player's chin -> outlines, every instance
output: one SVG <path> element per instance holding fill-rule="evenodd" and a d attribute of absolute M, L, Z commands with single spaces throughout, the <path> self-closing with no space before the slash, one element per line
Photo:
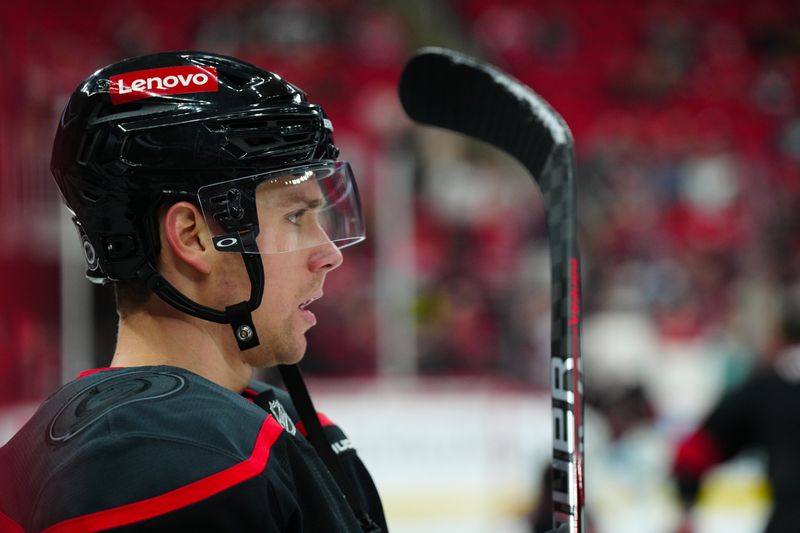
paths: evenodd
<path fill-rule="evenodd" d="M 261 345 L 257 348 L 243 352 L 246 361 L 251 365 L 257 368 L 264 368 L 298 363 L 304 357 L 307 346 L 307 342 L 303 333 L 297 333 L 290 338 L 272 339 L 273 340 L 262 339 Z"/>
<path fill-rule="evenodd" d="M 279 364 L 295 364 L 301 361 L 305 354 L 307 347 L 307 340 L 304 333 L 300 333 L 292 343 L 280 355 L 279 360 Z"/>

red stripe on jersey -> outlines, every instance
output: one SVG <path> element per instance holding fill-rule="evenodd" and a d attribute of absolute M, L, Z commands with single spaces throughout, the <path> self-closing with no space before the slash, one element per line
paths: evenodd
<path fill-rule="evenodd" d="M 333 426 L 335 425 L 327 416 L 322 413 L 317 413 L 320 423 L 323 427 L 328 426 Z M 297 429 L 303 436 L 308 437 L 307 431 L 302 421 L 298 421 L 295 425 Z"/>
<path fill-rule="evenodd" d="M 0 512 L 0 531 L 7 533 L 25 533 L 25 530 L 17 523 L 1 511 Z"/>
<path fill-rule="evenodd" d="M 249 387 L 246 387 L 242 392 L 242 396 L 246 399 L 252 403 L 254 403 L 254 399 L 258 394 L 258 392 L 253 389 Z"/>
<path fill-rule="evenodd" d="M 92 532 L 123 526 L 142 521 L 180 509 L 203 500 L 256 476 L 263 471 L 268 461 L 271 448 L 284 429 L 269 415 L 262 425 L 256 440 L 254 448 L 250 456 L 242 462 L 217 473 L 161 495 L 151 498 L 114 508 L 66 520 L 46 529 L 44 533 L 67 533 Z"/>
<path fill-rule="evenodd" d="M 109 370 L 113 370 L 125 368 L 126 367 L 104 367 L 102 368 L 98 368 L 85 370 L 79 373 L 76 379 L 80 379 L 89 375 L 100 372 Z"/>

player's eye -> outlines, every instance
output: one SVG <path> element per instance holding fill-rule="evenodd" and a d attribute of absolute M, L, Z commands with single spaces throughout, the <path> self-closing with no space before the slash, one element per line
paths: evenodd
<path fill-rule="evenodd" d="M 299 226 L 301 222 L 302 217 L 306 214 L 308 210 L 304 208 L 293 212 L 287 216 L 287 220 L 291 223 Z"/>

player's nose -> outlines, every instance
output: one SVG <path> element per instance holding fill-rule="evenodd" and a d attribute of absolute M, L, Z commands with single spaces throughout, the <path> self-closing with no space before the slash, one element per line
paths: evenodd
<path fill-rule="evenodd" d="M 309 257 L 308 265 L 311 272 L 317 272 L 321 270 L 332 270 L 339 267 L 343 261 L 343 256 L 341 251 L 334 243 L 328 242 L 328 243 L 315 247 Z"/>

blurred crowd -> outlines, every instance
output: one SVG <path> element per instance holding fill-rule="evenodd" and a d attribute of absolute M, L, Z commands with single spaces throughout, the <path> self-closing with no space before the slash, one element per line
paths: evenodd
<path fill-rule="evenodd" d="M 643 385 L 656 400 L 665 393 L 652 374 L 687 355 L 713 360 L 722 377 L 717 389 L 740 378 L 761 356 L 768 355 L 781 298 L 797 285 L 800 266 L 800 10 L 792 1 L 697 0 L 678 2 L 577 0 L 570 2 L 452 0 L 448 2 L 324 0 L 199 0 L 103 2 L 88 0 L 78 9 L 69 3 L 13 2 L 2 5 L 0 106 L 0 258 L 11 265 L 21 254 L 46 265 L 58 265 L 58 201 L 47 167 L 54 123 L 69 93 L 88 72 L 117 59 L 161 49 L 192 48 L 232 54 L 276 72 L 300 86 L 324 106 L 336 126 L 335 139 L 356 170 L 370 222 L 382 208 L 375 190 L 396 174 L 386 170 L 397 159 L 411 163 L 412 243 L 398 243 L 398 255 L 413 245 L 414 297 L 401 312 L 414 318 L 416 371 L 422 374 L 496 375 L 536 388 L 548 387 L 549 286 L 544 215 L 536 192 L 515 162 L 465 140 L 411 126 L 396 99 L 396 83 L 404 62 L 417 46 L 447 45 L 491 61 L 533 87 L 561 112 L 574 132 L 580 165 L 580 236 L 584 259 L 585 348 L 588 380 L 627 391 Z M 375 238 L 347 250 L 346 266 L 330 277 L 325 299 L 315 304 L 320 324 L 311 332 L 306 370 L 317 375 L 375 375 L 380 367 L 376 344 Z M 26 320 L 40 320 L 48 348 L 32 347 L 50 369 L 58 359 L 57 317 L 47 312 L 58 298 L 52 295 L 30 305 L 25 321 L 15 317 L 16 302 L 3 302 L 1 334 L 19 337 Z M 27 344 L 6 344 L 0 362 L 5 375 L 21 375 Z M 16 276 L 20 286 L 42 283 L 33 270 Z M 98 353 L 98 365 L 111 358 Z"/>

